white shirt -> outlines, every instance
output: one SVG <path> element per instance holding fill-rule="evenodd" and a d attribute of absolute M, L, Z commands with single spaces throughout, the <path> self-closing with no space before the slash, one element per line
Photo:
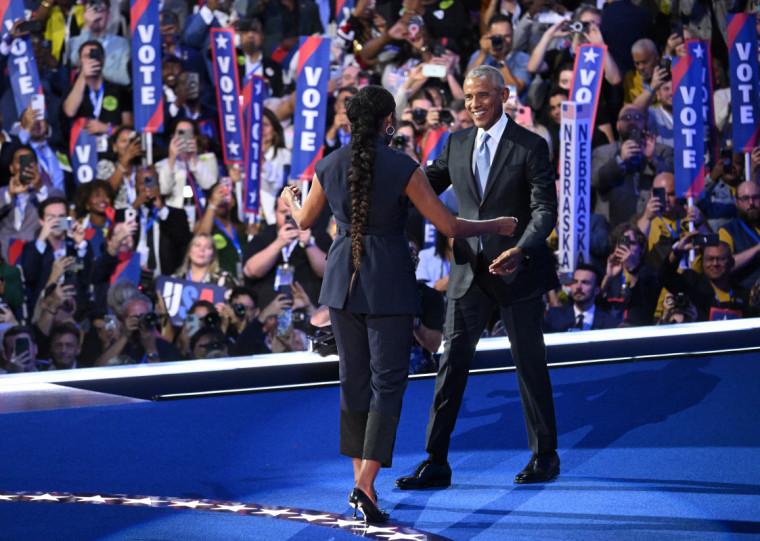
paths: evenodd
<path fill-rule="evenodd" d="M 488 133 L 490 137 L 486 144 L 489 151 L 489 168 L 493 163 L 494 157 L 503 133 L 507 126 L 508 118 L 506 114 L 502 114 L 499 120 L 487 131 L 480 128 L 478 128 L 476 136 L 476 143 L 473 150 L 472 161 L 472 170 L 474 175 L 477 156 L 482 140 L 484 133 Z"/>
<path fill-rule="evenodd" d="M 574 316 L 576 322 L 578 320 L 578 316 L 582 314 L 583 316 L 583 330 L 587 330 L 591 329 L 593 323 L 596 305 L 592 305 L 587 311 L 583 312 L 575 305 L 573 305 Z"/>

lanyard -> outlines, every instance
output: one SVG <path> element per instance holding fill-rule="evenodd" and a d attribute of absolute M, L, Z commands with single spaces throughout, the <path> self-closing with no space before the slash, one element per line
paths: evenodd
<path fill-rule="evenodd" d="M 756 244 L 760 243 L 760 239 L 756 233 L 752 230 L 740 219 L 738 221 L 741 226 L 749 236 L 753 239 Z"/>
<path fill-rule="evenodd" d="M 238 254 L 239 258 L 242 258 L 242 253 L 238 239 L 237 232 L 233 226 L 232 231 L 232 235 L 230 235 L 226 229 L 216 217 L 213 219 L 218 227 L 223 233 L 232 243 L 236 250 Z"/>
<path fill-rule="evenodd" d="M 158 214 L 158 209 L 154 207 L 153 208 L 150 217 L 150 218 L 145 227 L 145 231 L 146 235 L 149 232 L 153 225 Z"/>
<path fill-rule="evenodd" d="M 298 239 L 295 239 L 295 240 L 291 242 L 292 243 L 282 249 L 282 254 L 284 262 L 287 266 L 289 259 L 295 247 L 298 242 Z"/>
<path fill-rule="evenodd" d="M 673 230 L 671 226 L 663 219 L 662 218 L 663 223 L 667 228 L 670 232 L 673 237 L 677 239 L 680 238 L 681 226 L 681 220 L 680 217 L 677 221 L 677 232 Z"/>
<path fill-rule="evenodd" d="M 102 82 L 96 98 L 95 93 L 90 87 L 89 92 L 90 101 L 93 107 L 93 118 L 99 118 L 102 107 L 104 92 L 104 82 Z"/>

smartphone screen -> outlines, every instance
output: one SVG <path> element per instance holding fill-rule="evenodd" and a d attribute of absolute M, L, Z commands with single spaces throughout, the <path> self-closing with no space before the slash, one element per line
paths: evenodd
<path fill-rule="evenodd" d="M 15 342 L 14 357 L 18 358 L 25 354 L 29 352 L 30 348 L 30 342 L 28 337 L 24 336 L 16 336 Z"/>
<path fill-rule="evenodd" d="M 666 202 L 666 197 L 665 188 L 661 187 L 657 187 L 652 189 L 652 196 L 660 200 L 661 207 L 660 211 L 665 210 Z"/>

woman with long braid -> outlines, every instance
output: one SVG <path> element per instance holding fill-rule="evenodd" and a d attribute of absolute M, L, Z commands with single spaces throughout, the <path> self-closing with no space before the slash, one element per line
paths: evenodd
<path fill-rule="evenodd" d="M 389 516 L 377 508 L 374 483 L 380 467 L 390 467 L 403 396 L 407 383 L 408 367 L 413 338 L 413 319 L 420 311 L 415 272 L 404 231 L 409 199 L 435 227 L 449 237 L 467 237 L 491 233 L 513 235 L 517 219 L 506 217 L 482 221 L 466 220 L 454 217 L 439 200 L 416 162 L 401 152 L 387 146 L 395 130 L 395 102 L 390 92 L 379 86 L 367 86 L 347 103 L 347 113 L 351 126 L 351 143 L 318 162 L 308 196 L 301 207 L 298 188 L 285 189 L 281 196 L 301 229 L 310 228 L 327 202 L 336 220 L 338 233 L 330 249 L 319 302 L 329 307 L 330 319 L 338 349 L 341 392 L 340 407 L 340 452 L 352 458 L 355 487 L 349 495 L 350 506 L 360 510 L 367 522 L 385 522 Z"/>

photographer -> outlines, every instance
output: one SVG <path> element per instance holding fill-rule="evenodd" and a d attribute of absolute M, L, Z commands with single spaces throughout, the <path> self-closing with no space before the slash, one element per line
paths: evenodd
<path fill-rule="evenodd" d="M 11 177 L 8 185 L 0 188 L 0 243 L 2 243 L 2 258 L 8 261 L 8 251 L 11 239 L 27 241 L 32 241 L 38 236 L 40 225 L 37 205 L 39 205 L 50 196 L 63 196 L 63 194 L 43 184 L 38 165 L 38 158 L 33 149 L 28 145 L 21 145 L 14 148 L 9 169 Z"/>
<path fill-rule="evenodd" d="M 498 68 L 504 76 L 505 83 L 516 87 L 518 95 L 524 100 L 526 90 L 533 77 L 527 69 L 529 56 L 525 51 L 512 51 L 513 27 L 509 18 L 500 14 L 492 16 L 488 23 L 488 35 L 482 37 L 479 43 L 480 49 L 471 55 L 466 72 L 470 72 L 474 68 L 481 65 L 488 65 Z"/>
<path fill-rule="evenodd" d="M 29 294 L 27 308 L 31 314 L 40 295 L 47 285 L 60 281 L 73 285 L 76 291 L 76 299 L 80 314 L 85 313 L 89 306 L 89 295 L 90 269 L 92 262 L 92 251 L 85 237 L 85 231 L 81 224 L 66 216 L 68 204 L 65 199 L 58 197 L 49 197 L 37 207 L 41 227 L 36 240 L 25 244 L 22 251 L 21 266 Z"/>
<path fill-rule="evenodd" d="M 3 336 L 3 346 L 2 355 L 0 355 L 0 374 L 8 373 L 37 372 L 37 346 L 33 339 L 33 331 L 27 327 L 19 325 L 15 325 L 7 330 Z"/>
<path fill-rule="evenodd" d="M 657 247 L 661 249 L 656 253 L 651 256 L 663 256 L 662 249 L 663 244 L 669 250 L 673 243 L 684 236 L 689 230 L 690 224 L 694 224 L 694 229 L 704 234 L 713 233 L 703 219 L 701 212 L 697 206 L 686 206 L 686 200 L 676 198 L 675 176 L 667 171 L 659 174 L 654 178 L 649 200 L 644 212 L 637 222 L 637 226 L 648 239 L 648 249 L 651 253 Z M 658 267 L 660 259 L 655 259 L 655 263 Z"/>
<path fill-rule="evenodd" d="M 101 46 L 101 64 L 106 57 L 109 61 L 102 66 L 104 79 L 125 87 L 131 83 L 130 74 L 128 67 L 131 55 L 129 42 L 123 37 L 108 32 L 108 26 L 110 18 L 110 0 L 87 0 L 83 17 L 84 25 L 79 35 L 71 38 L 69 44 L 70 64 L 72 68 L 81 67 L 84 62 L 82 57 L 88 55 L 80 49 L 84 43 L 97 41 Z"/>
<path fill-rule="evenodd" d="M 618 114 L 617 127 L 618 141 L 594 148 L 592 152 L 591 167 L 591 184 L 597 195 L 594 211 L 606 217 L 612 228 L 643 212 L 646 207 L 649 189 L 656 174 L 665 171 L 672 172 L 674 168 L 674 153 L 672 147 L 655 143 L 654 137 L 645 133 L 646 115 L 639 109 L 631 104 L 622 108 Z"/>
<path fill-rule="evenodd" d="M 406 154 L 414 160 L 419 163 L 420 159 L 417 142 L 418 138 L 416 128 L 414 123 L 410 121 L 400 120 L 397 125 L 395 134 L 391 141 L 390 146 L 399 150 Z"/>
<path fill-rule="evenodd" d="M 684 293 L 697 309 L 697 321 L 707 321 L 751 317 L 756 315 L 749 302 L 749 291 L 739 287 L 732 287 L 730 277 L 734 262 L 729 244 L 709 238 L 702 249 L 702 260 L 703 274 L 690 269 L 678 272 L 679 262 L 686 251 L 698 248 L 696 241 L 706 236 L 700 233 L 694 232 L 686 235 L 675 244 L 672 251 L 660 268 L 659 277 L 661 284 L 670 292 L 674 294 Z"/>
<path fill-rule="evenodd" d="M 211 329 L 220 330 L 223 334 L 223 323 L 220 314 L 211 302 L 204 300 L 200 300 L 193 303 L 191 307 L 187 310 L 187 315 L 174 341 L 182 357 L 187 359 L 192 358 L 192 340 L 196 333 L 203 329 Z"/>
<path fill-rule="evenodd" d="M 634 326 L 651 325 L 661 288 L 657 276 L 657 271 L 643 261 L 647 250 L 647 239 L 635 225 L 624 223 L 615 228 L 609 238 L 614 248 L 606 262 L 606 272 L 601 285 L 602 294 L 607 302 L 608 309 L 622 321 L 625 326 Z"/>
<path fill-rule="evenodd" d="M 211 327 L 205 327 L 197 331 L 192 337 L 190 341 L 190 350 L 192 359 L 213 359 L 229 357 L 228 346 L 228 339 L 220 329 Z"/>
<path fill-rule="evenodd" d="M 79 72 L 63 104 L 63 113 L 70 119 L 84 117 L 89 119 L 85 125 L 86 133 L 98 135 L 98 151 L 101 155 L 109 149 L 107 138 L 113 133 L 114 126 L 123 125 L 133 125 L 132 98 L 126 87 L 105 78 L 104 73 L 108 66 L 107 59 L 102 44 L 95 40 L 85 41 L 79 47 Z"/>
<path fill-rule="evenodd" d="M 98 160 L 96 178 L 108 182 L 115 195 L 112 206 L 117 209 L 124 209 L 132 206 L 137 196 L 136 183 L 136 172 L 143 154 L 141 144 L 140 135 L 129 126 L 120 126 L 114 130 L 109 139 L 110 145 L 108 158 Z"/>
<path fill-rule="evenodd" d="M 317 303 L 326 264 L 326 252 L 320 245 L 329 246 L 329 237 L 319 229 L 306 229 L 302 231 L 297 228 L 288 207 L 278 195 L 276 206 L 276 223 L 264 227 L 246 247 L 244 258 L 244 274 L 255 293 L 261 305 L 267 305 L 277 296 L 280 284 L 291 284 L 296 280 L 302 285 L 312 303 Z M 321 237 L 318 243 L 315 234 Z"/>
<path fill-rule="evenodd" d="M 109 328 L 106 332 L 110 344 L 99 358 L 95 361 L 95 366 L 106 366 L 118 364 L 137 364 L 149 362 L 165 362 L 181 360 L 182 358 L 177 348 L 162 338 L 156 328 L 160 318 L 153 310 L 153 305 L 148 297 L 139 294 L 129 299 L 125 304 L 123 316 L 117 317 L 115 327 Z"/>

